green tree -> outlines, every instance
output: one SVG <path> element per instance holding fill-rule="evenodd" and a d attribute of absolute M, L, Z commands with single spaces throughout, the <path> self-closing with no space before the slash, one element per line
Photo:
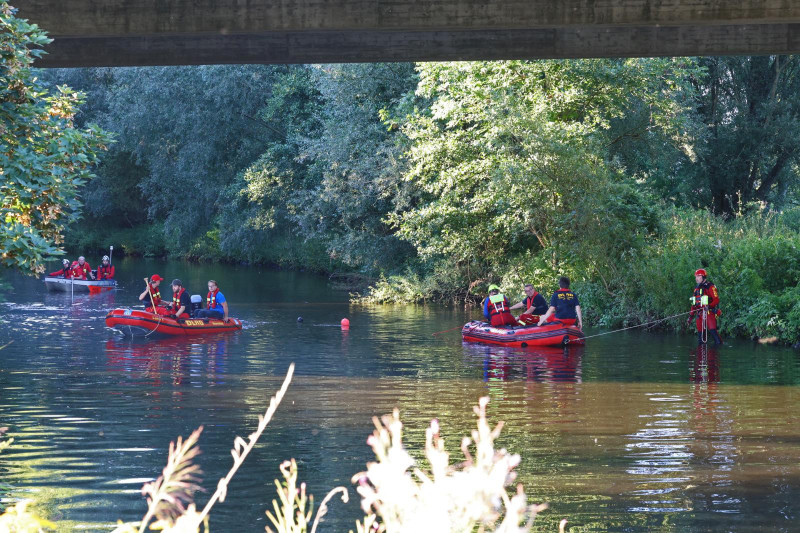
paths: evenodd
<path fill-rule="evenodd" d="M 615 279 L 618 263 L 657 229 L 657 214 L 647 198 L 628 182 L 617 166 L 608 164 L 608 134 L 613 120 L 624 116 L 632 96 L 650 107 L 654 128 L 672 128 L 683 109 L 671 95 L 671 80 L 680 76 L 683 66 L 671 60 L 590 60 L 578 61 L 449 63 L 420 65 L 419 94 L 431 101 L 430 107 L 417 111 L 403 127 L 411 142 L 407 178 L 426 194 L 414 208 L 396 213 L 392 219 L 400 235 L 414 245 L 422 258 L 443 261 L 459 272 L 464 286 L 502 275 L 513 264 L 532 253 L 546 254 L 550 268 Z"/>
<path fill-rule="evenodd" d="M 57 247 L 62 241 L 65 226 L 79 217 L 81 206 L 77 189 L 92 176 L 90 169 L 98 162 L 98 155 L 110 141 L 110 137 L 97 126 L 91 125 L 81 130 L 75 128 L 74 119 L 78 108 L 83 101 L 83 95 L 63 86 L 50 95 L 36 76 L 32 66 L 34 60 L 42 55 L 42 46 L 50 42 L 45 33 L 36 26 L 16 17 L 16 10 L 4 1 L 0 3 L 0 53 L 2 64 L 0 71 L 0 173 L 3 179 L 0 188 L 2 227 L 0 231 L 0 260 L 2 264 L 38 274 L 44 271 L 43 260 L 60 252 Z"/>
<path fill-rule="evenodd" d="M 101 114 L 101 124 L 120 135 L 119 153 L 101 176 L 104 195 L 122 198 L 134 179 L 145 203 L 139 207 L 147 220 L 161 222 L 173 252 L 186 251 L 192 242 L 214 226 L 214 219 L 222 209 L 221 192 L 233 182 L 238 172 L 252 163 L 265 149 L 271 125 L 260 120 L 257 113 L 264 105 L 276 69 L 267 65 L 175 67 L 113 69 L 106 109 Z M 117 213 L 125 209 L 126 202 L 115 206 Z M 132 159 L 137 167 L 129 164 Z"/>
<path fill-rule="evenodd" d="M 797 161 L 800 154 L 800 68 L 800 57 L 777 55 L 776 56 L 712 57 L 700 59 L 707 72 L 707 77 L 695 79 L 700 99 L 699 111 L 708 131 L 700 148 L 698 164 L 687 168 L 685 183 L 692 185 L 687 200 L 689 204 L 712 209 L 715 214 L 730 216 L 740 215 L 753 201 L 781 209 L 798 183 Z"/>

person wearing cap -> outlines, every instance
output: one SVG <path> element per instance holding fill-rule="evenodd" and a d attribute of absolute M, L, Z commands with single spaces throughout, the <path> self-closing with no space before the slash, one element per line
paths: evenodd
<path fill-rule="evenodd" d="M 537 324 L 540 326 L 547 322 L 559 321 L 567 325 L 577 325 L 578 329 L 582 329 L 582 315 L 578 297 L 570 289 L 570 281 L 568 277 L 564 276 L 559 278 L 559 289 L 552 296 L 550 300 L 550 305 L 546 313 L 539 320 Z"/>
<path fill-rule="evenodd" d="M 167 315 L 171 313 L 161 305 L 162 301 L 159 288 L 160 283 L 164 278 L 157 274 L 153 274 L 150 279 L 145 290 L 139 295 L 139 300 L 144 302 L 146 311 L 156 314 Z"/>
<path fill-rule="evenodd" d="M 497 285 L 493 284 L 489 286 L 489 295 L 484 301 L 484 306 L 483 311 L 484 315 L 489 322 L 491 326 L 512 326 L 517 324 L 516 320 L 510 312 L 510 305 L 508 299 L 501 293 Z"/>
<path fill-rule="evenodd" d="M 171 282 L 172 294 L 172 305 L 170 309 L 172 314 L 172 318 L 183 319 L 191 317 L 187 311 L 191 310 L 191 300 L 190 296 L 183 286 L 181 280 L 175 279 Z"/>
<path fill-rule="evenodd" d="M 224 296 L 219 290 L 216 280 L 208 280 L 208 287 L 209 291 L 207 295 L 206 309 L 199 309 L 194 312 L 193 318 L 221 318 L 227 322 L 228 320 L 228 305 Z"/>
<path fill-rule="evenodd" d="M 112 280 L 115 274 L 115 270 L 114 266 L 110 264 L 110 259 L 108 255 L 104 255 L 102 258 L 102 262 L 101 266 L 97 270 L 97 274 L 96 278 L 99 280 Z"/>
<path fill-rule="evenodd" d="M 519 323 L 524 325 L 537 323 L 541 315 L 545 314 L 548 308 L 547 302 L 541 294 L 536 291 L 532 284 L 524 284 L 524 291 L 526 296 L 522 301 L 510 307 L 511 310 L 520 309 L 526 309 L 518 318 Z"/>
<path fill-rule="evenodd" d="M 80 256 L 77 261 L 72 263 L 73 275 L 74 279 L 81 279 L 85 280 L 90 279 L 94 280 L 95 278 L 91 268 L 90 264 L 86 261 L 84 256 Z"/>
<path fill-rule="evenodd" d="M 694 318 L 698 336 L 698 344 L 706 344 L 709 334 L 716 345 L 720 345 L 724 343 L 717 332 L 717 318 L 722 315 L 719 305 L 720 302 L 718 290 L 714 284 L 707 280 L 707 273 L 705 269 L 697 269 L 695 273 L 696 286 L 691 300 L 691 309 L 687 322 L 689 325 Z"/>
<path fill-rule="evenodd" d="M 71 264 L 69 260 L 65 258 L 62 261 L 62 269 L 48 274 L 49 277 L 62 277 L 67 279 L 71 278 L 73 274 Z"/>

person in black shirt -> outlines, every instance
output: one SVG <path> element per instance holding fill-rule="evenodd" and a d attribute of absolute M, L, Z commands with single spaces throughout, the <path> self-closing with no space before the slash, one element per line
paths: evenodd
<path fill-rule="evenodd" d="M 182 286 L 182 282 L 178 279 L 174 279 L 171 284 L 173 294 L 172 307 L 171 305 L 172 318 L 184 319 L 190 317 L 189 312 L 191 309 L 191 299 L 189 294 Z"/>
<path fill-rule="evenodd" d="M 554 293 L 550 301 L 550 306 L 545 315 L 539 319 L 538 325 L 557 320 L 562 322 L 567 325 L 573 325 L 577 324 L 578 329 L 582 329 L 582 317 L 581 310 L 578 298 L 569 288 L 570 282 L 569 278 L 562 276 L 559 280 L 559 290 Z"/>
<path fill-rule="evenodd" d="M 537 292 L 535 288 L 530 284 L 525 284 L 524 290 L 526 297 L 520 302 L 510 307 L 511 310 L 520 309 L 526 309 L 519 317 L 518 320 L 520 324 L 534 324 L 539 320 L 540 316 L 546 313 L 548 308 L 547 302 L 541 294 Z"/>

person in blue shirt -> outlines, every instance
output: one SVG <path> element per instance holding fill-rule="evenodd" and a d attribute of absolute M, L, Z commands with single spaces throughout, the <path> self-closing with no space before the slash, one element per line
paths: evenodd
<path fill-rule="evenodd" d="M 562 322 L 566 325 L 573 325 L 577 324 L 578 329 L 582 329 L 582 315 L 578 297 L 569 289 L 570 281 L 566 276 L 562 276 L 559 280 L 559 290 L 554 293 L 550 301 L 550 306 L 545 315 L 540 318 L 538 322 L 539 326 L 547 322 L 551 322 L 557 320 Z"/>
<path fill-rule="evenodd" d="M 516 325 L 516 321 L 510 311 L 510 305 L 507 298 L 501 293 L 497 285 L 493 284 L 489 286 L 489 296 L 484 300 L 483 309 L 484 315 L 492 326 L 511 326 Z"/>
<path fill-rule="evenodd" d="M 222 318 L 226 323 L 228 320 L 228 305 L 224 296 L 219 290 L 215 280 L 208 280 L 208 286 L 207 303 L 206 308 L 195 311 L 193 318 Z"/>

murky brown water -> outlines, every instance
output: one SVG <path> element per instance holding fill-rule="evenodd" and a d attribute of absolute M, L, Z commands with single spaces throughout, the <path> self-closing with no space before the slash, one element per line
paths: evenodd
<path fill-rule="evenodd" d="M 229 450 L 235 435 L 248 435 L 292 360 L 298 374 L 278 415 L 230 487 L 228 500 L 212 512 L 213 531 L 263 531 L 279 462 L 297 457 L 301 476 L 319 498 L 335 485 L 346 485 L 371 457 L 364 440 L 372 428 L 371 417 L 399 407 L 407 429 L 407 443 L 421 445 L 429 418 L 440 418 L 451 444 L 473 427 L 472 405 L 481 395 L 490 395 L 490 420 L 507 422 L 499 443 L 522 456 L 520 480 L 535 501 L 551 503 L 537 521 L 537 530 L 554 530 L 562 517 L 576 530 L 669 531 L 793 531 L 800 506 L 800 367 L 795 351 L 735 341 L 719 350 L 698 350 L 691 336 L 624 333 L 590 339 L 584 349 L 508 349 L 462 344 L 458 330 L 433 337 L 432 333 L 462 324 L 480 312 L 415 306 L 352 308 L 345 293 L 329 290 L 325 279 L 300 274 L 140 261 L 120 262 L 122 289 L 115 294 L 80 296 L 46 294 L 42 282 L 9 276 L 13 288 L 0 308 L 3 325 L 0 343 L 15 341 L 0 353 L 0 426 L 8 426 L 15 445 L 0 455 L 0 497 L 3 503 L 31 497 L 41 513 L 68 530 L 110 530 L 117 519 L 134 520 L 144 515 L 145 502 L 138 492 L 143 482 L 157 476 L 165 463 L 169 441 L 203 424 L 201 463 L 209 492 L 231 465 Z M 179 277 L 196 293 L 208 277 L 218 279 L 235 315 L 246 321 L 246 329 L 238 334 L 187 340 L 125 340 L 102 326 L 107 308 L 134 304 L 143 277 L 157 271 L 166 278 Z M 357 496 L 349 505 L 333 504 L 321 531 L 346 531 L 358 515 Z M 353 325 L 347 334 L 335 326 L 346 315 Z"/>

